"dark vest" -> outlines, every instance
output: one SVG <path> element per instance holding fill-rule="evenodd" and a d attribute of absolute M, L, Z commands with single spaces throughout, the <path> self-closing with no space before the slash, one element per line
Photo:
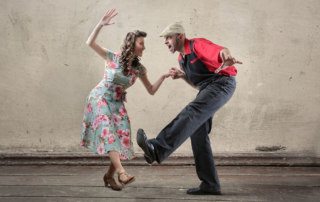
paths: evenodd
<path fill-rule="evenodd" d="M 180 66 L 183 70 L 187 78 L 193 85 L 198 86 L 202 84 L 200 83 L 215 76 L 214 72 L 210 72 L 203 62 L 201 61 L 195 53 L 193 49 L 194 40 L 190 40 L 190 47 L 191 53 L 187 55 L 185 55 L 185 58 L 181 57 L 179 61 Z"/>

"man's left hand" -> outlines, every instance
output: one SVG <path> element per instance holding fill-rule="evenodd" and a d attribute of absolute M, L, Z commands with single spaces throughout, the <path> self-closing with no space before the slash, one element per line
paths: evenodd
<path fill-rule="evenodd" d="M 229 54 L 226 54 L 222 52 L 221 55 L 222 61 L 222 65 L 214 71 L 216 72 L 214 73 L 218 73 L 223 70 L 235 64 L 242 64 L 242 62 L 237 60 Z"/>

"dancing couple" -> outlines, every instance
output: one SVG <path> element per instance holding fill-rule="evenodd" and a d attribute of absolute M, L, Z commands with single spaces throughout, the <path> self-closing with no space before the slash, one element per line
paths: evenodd
<path fill-rule="evenodd" d="M 203 38 L 187 39 L 182 25 L 174 23 L 165 28 L 160 36 L 164 38 L 164 42 L 171 53 L 179 52 L 178 60 L 180 69 L 170 68 L 167 73 L 162 74 L 158 80 L 152 84 L 147 77 L 147 69 L 139 62 L 145 49 L 144 38 L 148 35 L 144 32 L 137 30 L 127 33 L 119 53 L 104 48 L 95 42 L 101 29 L 114 24 L 111 20 L 118 14 L 114 8 L 107 11 L 92 32 L 87 41 L 87 45 L 105 60 L 105 70 L 103 79 L 90 93 L 87 99 L 83 120 L 81 146 L 91 149 L 96 154 L 108 154 L 111 162 L 108 170 L 103 177 L 105 185 L 114 190 L 120 191 L 124 186 L 134 181 L 135 177 L 125 171 L 121 163 L 122 160 L 129 160 L 135 158 L 131 135 L 130 120 L 124 105 L 126 98 L 126 89 L 134 84 L 137 77 L 141 80 L 149 94 L 154 95 L 166 78 L 181 79 L 199 90 L 198 95 L 178 114 L 176 118 L 161 131 L 156 138 L 148 139 L 143 129 L 139 129 L 137 133 L 137 142 L 144 152 L 144 157 L 149 165 L 155 161 L 160 163 L 164 160 L 183 143 L 190 136 L 196 167 L 196 171 L 201 183 L 199 187 L 187 190 L 187 194 L 200 195 L 210 194 L 217 195 L 222 194 L 213 158 L 208 134 L 210 133 L 214 113 L 226 103 L 232 96 L 236 87 L 235 78 L 237 71 L 233 64 L 242 63 L 232 57 L 229 50 Z M 118 184 L 114 177 L 116 173 L 118 177 L 118 181 L 122 186 Z"/>

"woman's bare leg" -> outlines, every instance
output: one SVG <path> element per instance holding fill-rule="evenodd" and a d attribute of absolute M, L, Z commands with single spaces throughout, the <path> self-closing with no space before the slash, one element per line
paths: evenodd
<path fill-rule="evenodd" d="M 108 173 L 110 171 L 112 165 L 113 173 L 115 172 L 120 173 L 125 171 L 123 167 L 122 166 L 120 159 L 120 156 L 118 152 L 114 151 L 109 151 L 109 154 L 108 152 L 111 162 L 111 163 Z"/>
<path fill-rule="evenodd" d="M 107 177 L 113 177 L 115 173 L 116 170 L 112 162 L 110 162 L 110 165 L 108 170 L 106 174 Z"/>
<path fill-rule="evenodd" d="M 124 184 L 128 184 L 134 181 L 135 179 L 135 177 L 130 175 L 131 174 L 126 173 L 124 168 L 123 168 L 120 160 L 120 156 L 118 152 L 114 151 L 110 151 L 109 154 L 109 156 L 113 165 L 115 169 L 115 173 L 116 171 L 118 175 L 118 179 L 120 183 Z"/>

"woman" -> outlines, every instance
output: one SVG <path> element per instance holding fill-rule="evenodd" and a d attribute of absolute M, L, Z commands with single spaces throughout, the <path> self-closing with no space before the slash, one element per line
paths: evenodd
<path fill-rule="evenodd" d="M 123 188 L 117 184 L 114 179 L 114 174 L 118 173 L 118 181 L 123 185 L 129 184 L 135 180 L 135 177 L 128 174 L 122 166 L 121 160 L 126 160 L 134 158 L 135 156 L 131 139 L 131 134 L 130 121 L 124 106 L 125 96 L 125 89 L 134 84 L 135 80 L 139 77 L 149 93 L 152 95 L 158 90 L 164 79 L 170 76 L 169 73 L 163 75 L 152 85 L 147 77 L 145 67 L 139 61 L 145 48 L 144 43 L 144 38 L 147 34 L 141 31 L 129 32 L 126 37 L 122 46 L 121 54 L 105 49 L 98 45 L 95 41 L 102 27 L 114 24 L 109 21 L 119 13 L 115 13 L 115 9 L 106 11 L 106 13 L 96 26 L 86 42 L 89 46 L 105 60 L 106 66 L 103 80 L 91 91 L 87 99 L 83 122 L 81 146 L 89 148 L 94 152 L 100 154 L 108 153 L 111 161 L 109 169 L 103 178 L 105 186 L 110 186 L 114 190 L 120 190 Z"/>

